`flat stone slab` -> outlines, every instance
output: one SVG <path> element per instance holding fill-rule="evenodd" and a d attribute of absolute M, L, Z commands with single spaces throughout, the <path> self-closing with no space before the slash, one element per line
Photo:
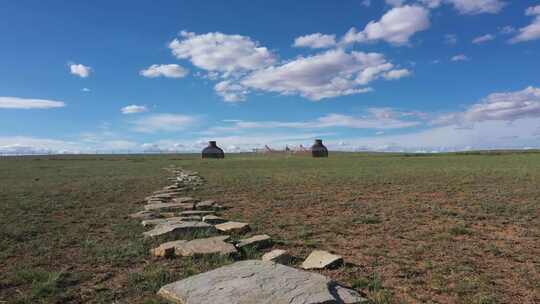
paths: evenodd
<path fill-rule="evenodd" d="M 215 228 L 220 231 L 224 232 L 237 233 L 241 233 L 246 232 L 250 230 L 249 224 L 247 223 L 229 221 L 221 224 L 215 225 Z"/>
<path fill-rule="evenodd" d="M 158 213 L 153 211 L 139 211 L 141 212 L 134 213 L 129 215 L 131 218 L 145 220 L 157 219 L 161 217 L 162 216 Z"/>
<path fill-rule="evenodd" d="M 211 215 L 215 214 L 215 211 L 205 211 L 197 210 L 194 210 L 190 211 L 184 211 L 179 214 L 182 216 L 202 216 Z"/>
<path fill-rule="evenodd" d="M 173 199 L 174 202 L 179 203 L 194 203 L 198 202 L 198 200 L 191 197 L 177 197 Z"/>
<path fill-rule="evenodd" d="M 193 210 L 196 204 L 192 203 L 183 203 L 173 202 L 171 203 L 159 203 L 147 204 L 144 208 L 149 211 L 167 212 L 185 210 Z"/>
<path fill-rule="evenodd" d="M 275 249 L 267 253 L 262 256 L 262 261 L 269 261 L 282 264 L 287 264 L 291 262 L 293 258 L 286 250 L 279 249 Z"/>
<path fill-rule="evenodd" d="M 165 224 L 178 224 L 182 222 L 199 221 L 201 221 L 201 218 L 196 216 L 193 216 L 189 217 L 173 217 L 154 219 L 147 220 L 143 220 L 141 223 L 143 227 L 148 227 L 160 225 Z"/>
<path fill-rule="evenodd" d="M 173 236 L 175 237 L 186 233 L 199 232 L 210 232 L 214 230 L 214 228 L 212 225 L 202 222 L 180 222 L 182 223 L 172 224 L 167 223 L 156 226 L 154 229 L 143 233 L 144 237 L 150 238 L 157 237 L 166 237 Z"/>
<path fill-rule="evenodd" d="M 207 215 L 203 217 L 202 220 L 204 222 L 215 225 L 218 224 L 220 224 L 226 222 L 228 221 L 220 217 L 213 215 Z"/>
<path fill-rule="evenodd" d="M 237 248 L 241 249 L 250 248 L 261 249 L 266 248 L 272 245 L 272 241 L 270 236 L 266 235 L 257 235 L 249 238 L 243 239 L 238 242 L 236 246 Z"/>
<path fill-rule="evenodd" d="M 330 268 L 338 266 L 343 264 L 343 259 L 341 256 L 332 254 L 326 251 L 319 250 L 315 250 L 308 256 L 306 260 L 302 263 L 301 267 L 305 269 L 319 269 Z"/>
<path fill-rule="evenodd" d="M 327 277 L 275 263 L 255 260 L 248 260 L 239 262 L 163 286 L 157 294 L 172 302 L 182 304 L 274 304 L 351 304 L 368 303 L 366 299 L 353 290 L 342 287 Z"/>
<path fill-rule="evenodd" d="M 167 242 L 152 250 L 152 253 L 156 256 L 170 256 L 174 255 L 179 256 L 196 256 L 217 254 L 220 255 L 231 255 L 237 253 L 236 249 L 232 244 L 225 242 L 230 236 L 219 236 L 201 239 L 197 239 L 190 241 L 179 241 Z M 172 247 L 175 252 L 170 252 Z"/>

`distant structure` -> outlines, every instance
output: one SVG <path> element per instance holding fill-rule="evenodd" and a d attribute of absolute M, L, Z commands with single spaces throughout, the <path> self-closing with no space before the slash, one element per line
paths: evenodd
<path fill-rule="evenodd" d="M 284 150 L 277 150 L 272 148 L 265 144 L 264 148 L 259 148 L 253 149 L 254 154 L 255 153 L 262 154 L 279 155 L 283 155 L 302 154 L 309 154 L 310 150 L 305 148 L 301 145 L 296 147 L 292 147 L 292 148 L 287 145 L 286 145 Z"/>
<path fill-rule="evenodd" d="M 324 157 L 328 157 L 328 151 L 326 147 L 323 144 L 321 139 L 316 139 L 314 144 L 311 148 L 312 156 L 317 158 Z"/>
<path fill-rule="evenodd" d="M 205 148 L 203 149 L 202 154 L 202 158 L 204 159 L 209 158 L 222 159 L 226 156 L 225 155 L 223 150 L 217 146 L 216 141 L 209 141 L 209 145 Z"/>

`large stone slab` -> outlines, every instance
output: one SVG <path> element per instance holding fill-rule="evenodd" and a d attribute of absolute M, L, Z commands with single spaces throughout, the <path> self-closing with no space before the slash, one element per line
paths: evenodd
<path fill-rule="evenodd" d="M 250 230 L 249 224 L 240 222 L 229 221 L 215 226 L 219 231 L 230 233 L 234 233 L 238 234 L 246 232 Z"/>
<path fill-rule="evenodd" d="M 351 304 L 368 303 L 366 299 L 356 292 L 338 285 L 330 279 L 319 274 L 312 273 L 275 263 L 253 260 L 239 262 L 226 266 L 173 283 L 164 286 L 159 290 L 158 294 L 168 300 L 181 304 Z"/>
<path fill-rule="evenodd" d="M 319 269 L 330 268 L 338 266 L 343 264 L 343 258 L 340 256 L 332 254 L 326 251 L 318 250 L 314 250 L 303 263 L 301 267 L 305 269 Z"/>
<path fill-rule="evenodd" d="M 212 200 L 207 200 L 199 202 L 196 205 L 196 209 L 199 210 L 214 210 L 216 211 L 224 209 L 224 207 L 218 204 L 216 201 Z"/>
<path fill-rule="evenodd" d="M 170 212 L 186 210 L 193 210 L 196 204 L 192 203 L 181 203 L 177 202 L 165 203 L 161 202 L 163 203 L 154 203 L 145 205 L 145 210 L 149 211 L 166 212 Z"/>
<path fill-rule="evenodd" d="M 242 249 L 250 248 L 257 249 L 261 249 L 269 247 L 272 245 L 272 241 L 270 236 L 266 235 L 256 235 L 249 238 L 243 239 L 238 242 L 236 246 L 237 248 Z"/>
<path fill-rule="evenodd" d="M 156 226 L 155 228 L 149 231 L 143 233 L 144 237 L 148 238 L 161 237 L 176 237 L 186 233 L 203 232 L 211 232 L 215 230 L 213 226 L 209 224 L 202 222 L 183 222 L 176 224 L 170 224 L 168 223 Z"/>

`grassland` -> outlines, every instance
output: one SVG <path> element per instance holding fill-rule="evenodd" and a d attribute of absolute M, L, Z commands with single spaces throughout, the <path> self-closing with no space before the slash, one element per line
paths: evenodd
<path fill-rule="evenodd" d="M 305 157 L 268 157 L 249 155 L 234 155 L 222 161 L 205 161 L 190 155 L 164 156 L 67 156 L 0 159 L 0 303 L 161 303 L 153 294 L 162 284 L 231 262 L 220 259 L 193 260 L 189 259 L 154 260 L 148 256 L 148 249 L 155 244 L 144 242 L 139 235 L 144 230 L 138 222 L 126 217 L 129 213 L 140 211 L 145 195 L 167 184 L 164 166 L 175 165 L 200 172 L 207 180 L 207 185 L 191 194 L 201 198 L 213 198 L 235 207 L 225 212 L 227 218 L 251 221 L 256 231 L 270 234 L 278 240 L 277 247 L 284 248 L 303 258 L 314 248 L 326 249 L 343 255 L 348 263 L 344 268 L 322 272 L 368 294 L 374 303 L 540 303 L 540 153 L 493 153 L 464 155 L 334 154 L 328 159 L 313 159 Z"/>

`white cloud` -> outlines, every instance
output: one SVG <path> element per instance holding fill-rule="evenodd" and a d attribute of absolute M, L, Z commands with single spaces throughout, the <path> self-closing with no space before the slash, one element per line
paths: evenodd
<path fill-rule="evenodd" d="M 148 110 L 149 109 L 145 106 L 135 105 L 129 105 L 122 108 L 121 107 L 121 112 L 124 114 L 131 114 L 147 112 Z"/>
<path fill-rule="evenodd" d="M 529 25 L 525 27 L 519 29 L 519 33 L 515 37 L 510 40 L 511 43 L 515 43 L 528 41 L 540 39 L 540 5 L 536 6 L 530 7 L 526 10 L 526 16 L 534 16 L 533 22 Z"/>
<path fill-rule="evenodd" d="M 475 44 L 479 44 L 494 40 L 495 38 L 495 36 L 491 34 L 488 34 L 484 35 L 474 38 L 472 42 Z"/>
<path fill-rule="evenodd" d="M 60 101 L 49 100 L 37 99 L 28 99 L 16 97 L 0 97 L 0 109 L 45 109 L 65 107 L 65 103 Z"/>
<path fill-rule="evenodd" d="M 444 3 L 450 4 L 451 5 L 462 14 L 473 15 L 485 13 L 489 13 L 494 14 L 499 13 L 506 4 L 504 1 L 498 0 L 417 0 L 421 3 L 429 8 L 436 8 L 440 6 Z"/>
<path fill-rule="evenodd" d="M 140 71 L 140 75 L 145 77 L 152 78 L 162 77 L 173 78 L 183 78 L 189 74 L 189 70 L 179 65 L 175 64 L 165 64 L 161 65 L 155 64 L 147 68 Z"/>
<path fill-rule="evenodd" d="M 392 70 L 386 73 L 385 73 L 383 77 L 388 80 L 395 80 L 412 75 L 411 71 L 410 71 L 407 69 L 400 69 L 398 70 Z"/>
<path fill-rule="evenodd" d="M 410 38 L 416 33 L 426 30 L 430 27 L 429 10 L 423 7 L 414 5 L 405 5 L 407 6 L 396 7 L 387 12 L 379 21 L 370 21 L 363 31 L 358 32 L 355 28 L 351 28 L 347 34 L 343 37 L 343 43 L 366 42 L 381 40 L 388 42 L 395 45 L 404 45 L 408 43 Z"/>
<path fill-rule="evenodd" d="M 430 8 L 435 8 L 439 7 L 442 3 L 443 0 L 420 0 L 420 4 L 421 3 L 425 5 Z"/>
<path fill-rule="evenodd" d="M 526 118 L 536 118 L 540 117 L 540 88 L 529 87 L 521 91 L 490 94 L 479 103 L 473 105 L 463 112 L 451 113 L 440 117 L 434 122 L 437 124 L 463 124 L 465 125 L 478 122 L 495 120 L 506 121 L 511 121 Z"/>
<path fill-rule="evenodd" d="M 82 64 L 77 64 L 73 63 L 69 65 L 71 74 L 76 75 L 82 78 L 86 78 L 89 77 L 92 70 L 92 68 L 88 66 L 86 66 Z"/>
<path fill-rule="evenodd" d="M 279 66 L 274 66 L 253 72 L 241 81 L 242 85 L 249 88 L 270 92 L 275 92 L 283 94 L 297 94 L 312 100 L 319 100 L 327 98 L 368 92 L 372 89 L 365 86 L 374 80 L 383 77 L 385 72 L 391 71 L 394 66 L 386 60 L 382 54 L 376 53 L 348 52 L 338 49 L 327 51 L 323 53 L 307 57 L 302 57 Z"/>
<path fill-rule="evenodd" d="M 338 127 L 342 128 L 363 129 L 374 129 L 379 130 L 408 128 L 420 125 L 422 123 L 418 120 L 422 115 L 419 113 L 403 112 L 388 108 L 369 108 L 366 115 L 358 116 L 354 116 L 334 113 L 328 114 L 311 121 L 290 122 L 276 121 L 249 121 L 237 120 L 229 121 L 231 125 L 224 127 L 214 127 L 209 130 L 215 133 L 219 131 L 228 133 L 235 131 L 257 129 L 275 129 L 279 128 L 302 129 L 314 129 L 333 128 Z"/>
<path fill-rule="evenodd" d="M 91 89 L 87 88 L 84 88 L 80 90 L 83 92 L 91 92 Z"/>
<path fill-rule="evenodd" d="M 361 4 L 362 5 L 366 7 L 372 6 L 371 5 L 371 0 L 363 0 Z"/>
<path fill-rule="evenodd" d="M 214 90 L 215 90 L 217 94 L 223 97 L 224 101 L 229 102 L 238 102 L 246 100 L 246 96 L 249 92 L 243 85 L 231 81 L 225 80 L 227 81 L 222 81 L 218 83 L 214 86 Z"/>
<path fill-rule="evenodd" d="M 505 26 L 501 28 L 500 27 L 499 32 L 502 34 L 512 34 L 516 32 L 517 31 L 514 27 L 510 26 Z"/>
<path fill-rule="evenodd" d="M 506 3 L 500 0 L 445 0 L 454 5 L 455 8 L 462 14 L 472 15 L 486 13 L 490 13 L 492 14 L 499 13 L 506 4 Z"/>
<path fill-rule="evenodd" d="M 463 54 L 458 54 L 460 55 L 456 55 L 451 58 L 451 61 L 457 62 L 462 61 L 469 61 L 470 59 L 469 57 Z"/>
<path fill-rule="evenodd" d="M 252 40 L 248 37 L 237 35 L 228 35 L 218 32 L 196 35 L 198 34 L 182 31 L 181 33 L 182 39 L 175 39 L 168 45 L 175 56 L 180 59 L 188 59 L 197 67 L 209 71 L 214 71 L 226 73 L 226 75 L 237 72 L 251 71 L 269 66 L 275 62 L 275 57 L 267 48 L 259 46 L 258 42 Z"/>
<path fill-rule="evenodd" d="M 332 47 L 336 45 L 336 39 L 335 35 L 326 35 L 319 33 L 316 33 L 308 35 L 299 37 L 296 38 L 293 47 L 305 47 L 317 49 L 322 48 L 327 48 Z"/>
<path fill-rule="evenodd" d="M 135 131 L 145 133 L 151 133 L 159 131 L 178 131 L 183 130 L 187 127 L 192 125 L 197 122 L 197 118 L 191 116 L 179 114 L 174 114 L 164 113 L 162 114 L 156 114 L 147 116 L 133 121 Z"/>

